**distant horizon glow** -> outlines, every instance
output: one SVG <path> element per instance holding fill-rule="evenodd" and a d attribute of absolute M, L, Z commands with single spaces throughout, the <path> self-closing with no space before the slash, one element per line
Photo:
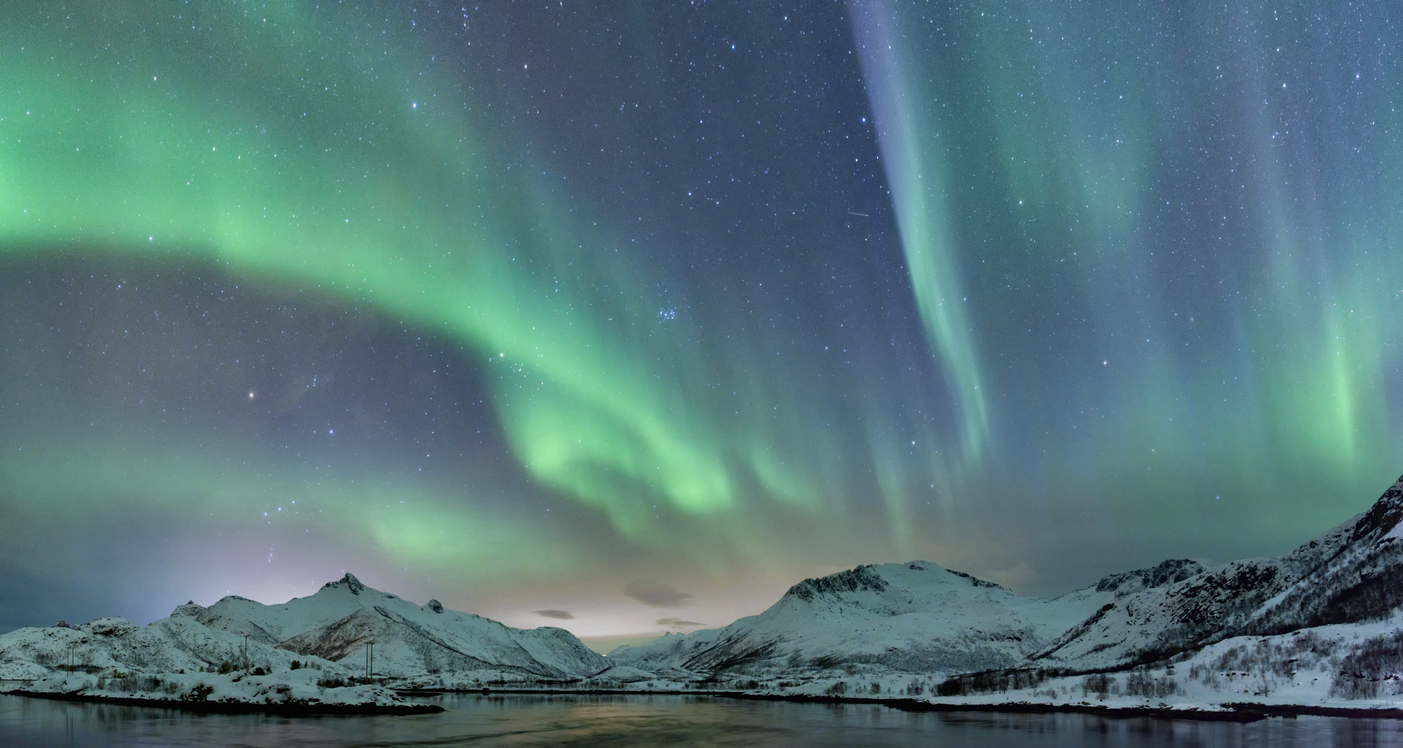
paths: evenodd
<path fill-rule="evenodd" d="M 329 6 L 125 6 L 82 0 L 60 12 L 15 3 L 0 10 L 0 46 L 11 63 L 0 96 L 0 516 L 0 629 L 115 613 L 148 622 L 190 598 L 209 605 L 227 590 L 268 604 L 308 594 L 349 570 L 375 588 L 524 626 L 557 625 L 596 641 L 716 627 L 761 610 L 801 579 L 863 564 L 928 560 L 1032 594 L 1056 594 L 1174 556 L 1211 563 L 1284 552 L 1366 508 L 1403 468 L 1403 115 L 1402 13 L 1382 2 L 1312 12 L 1248 2 L 1235 10 L 978 2 L 949 8 L 870 0 L 795 9 L 727 4 L 614 12 L 571 7 Z"/>

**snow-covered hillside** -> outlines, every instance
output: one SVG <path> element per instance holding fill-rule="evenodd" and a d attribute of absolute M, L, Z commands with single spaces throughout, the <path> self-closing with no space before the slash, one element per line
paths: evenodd
<path fill-rule="evenodd" d="M 138 627 L 122 618 L 101 618 L 76 627 L 61 625 L 43 628 L 23 628 L 0 636 L 0 680 L 43 678 L 56 671 L 100 673 L 105 672 L 192 672 L 260 666 L 268 670 L 290 669 L 293 660 L 332 674 L 345 675 L 343 669 L 334 663 L 307 657 L 252 641 L 246 644 L 242 636 L 210 629 L 189 618 L 171 617 Z"/>
<path fill-rule="evenodd" d="M 399 712 L 426 711 L 421 706 L 409 704 L 385 686 L 351 682 L 345 669 L 332 662 L 268 646 L 236 634 L 209 628 L 188 617 L 176 616 L 138 627 L 121 618 L 101 618 L 76 627 L 63 625 L 41 628 L 27 627 L 0 636 L 0 681 L 6 681 L 7 690 L 93 700 L 176 703 L 198 708 L 253 707 L 305 712 L 352 711 Z"/>
<path fill-rule="evenodd" d="M 1386 617 L 1403 602 L 1403 526 L 1403 481 L 1402 477 L 1368 510 L 1279 558 L 1235 561 L 1194 575 L 1170 585 L 1145 590 L 1120 598 L 1067 632 L 1032 658 L 1031 664 L 1043 667 L 1086 669 L 1112 667 L 1130 662 L 1158 660 L 1233 636 L 1284 633 L 1325 624 L 1361 622 Z"/>

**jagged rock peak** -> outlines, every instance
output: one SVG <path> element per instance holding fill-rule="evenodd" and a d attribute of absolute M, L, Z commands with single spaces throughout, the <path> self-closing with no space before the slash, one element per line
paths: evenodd
<path fill-rule="evenodd" d="M 444 609 L 441 603 L 436 599 L 432 599 L 427 603 L 427 607 L 435 613 L 443 613 Z"/>
<path fill-rule="evenodd" d="M 972 586 L 986 588 L 992 588 L 1007 589 L 996 583 L 981 579 L 967 573 L 949 569 L 945 569 L 948 573 L 964 579 L 969 582 Z M 918 568 L 914 564 L 910 567 L 914 569 Z"/>
<path fill-rule="evenodd" d="M 123 617 L 100 617 L 75 628 L 91 634 L 111 637 L 116 636 L 123 636 L 137 629 L 132 623 Z"/>
<path fill-rule="evenodd" d="M 195 603 L 194 604 L 193 600 L 179 606 L 171 613 L 171 617 L 188 617 L 195 618 L 205 611 L 205 607 Z"/>
<path fill-rule="evenodd" d="M 843 571 L 823 577 L 806 579 L 790 588 L 787 593 L 807 602 L 818 596 L 867 590 L 880 593 L 886 591 L 888 584 L 874 569 L 873 565 L 861 565 L 849 571 Z"/>
<path fill-rule="evenodd" d="M 358 595 L 366 589 L 365 585 L 358 580 L 353 574 L 347 572 L 341 579 L 334 582 L 326 583 L 322 589 L 343 587 L 347 588 L 349 592 L 354 595 Z"/>
<path fill-rule="evenodd" d="M 1379 537 L 1388 533 L 1403 519 L 1403 477 L 1400 477 L 1375 503 L 1356 524 L 1350 542 Z"/>
<path fill-rule="evenodd" d="M 807 579 L 791 587 L 787 594 L 808 602 L 818 596 L 869 591 L 880 593 L 887 591 L 890 584 L 875 565 L 862 565 L 853 569 L 818 578 Z M 947 569 L 933 563 L 924 561 L 913 561 L 906 564 L 886 565 L 890 568 L 903 566 L 912 571 L 937 572 L 955 577 L 975 587 L 1004 589 L 1000 585 L 978 578 L 966 573 Z"/>
<path fill-rule="evenodd" d="M 1168 559 L 1153 567 L 1109 575 L 1101 579 L 1096 586 L 1096 592 L 1116 592 L 1118 596 L 1142 590 L 1160 587 L 1175 583 L 1196 575 L 1206 570 L 1202 564 L 1189 559 Z"/>

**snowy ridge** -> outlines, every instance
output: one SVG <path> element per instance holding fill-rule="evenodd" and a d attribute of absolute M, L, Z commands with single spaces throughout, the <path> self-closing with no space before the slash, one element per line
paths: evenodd
<path fill-rule="evenodd" d="M 77 627 L 23 628 L 0 636 L 0 681 L 10 681 L 9 690 L 93 700 L 124 700 L 133 702 L 172 703 L 199 708 L 251 707 L 320 713 L 325 711 L 394 712 L 427 711 L 407 703 L 385 686 L 348 683 L 347 671 L 335 663 L 274 648 L 233 633 L 208 628 L 185 615 L 136 626 L 121 618 L 100 618 Z"/>
<path fill-rule="evenodd" d="M 206 609 L 188 611 L 203 625 L 241 635 L 299 653 L 336 661 L 361 662 L 367 647 L 374 643 L 375 672 L 383 675 L 402 676 L 470 670 L 492 669 L 549 679 L 585 678 L 607 668 L 606 661 L 566 631 L 551 626 L 530 630 L 515 629 L 476 615 L 447 610 L 435 600 L 421 607 L 394 595 L 367 587 L 349 573 L 341 579 L 324 585 L 316 594 L 279 605 L 265 605 L 237 596 L 228 596 Z"/>
<path fill-rule="evenodd" d="M 1148 589 L 1163 587 L 1199 574 L 1207 570 L 1200 563 L 1186 559 L 1171 559 L 1151 568 L 1109 575 L 1100 580 L 1093 588 L 1098 592 L 1113 592 L 1117 599 Z"/>
<path fill-rule="evenodd" d="M 1150 568 L 1109 575 L 1090 587 L 1048 600 L 1019 596 L 998 585 L 927 562 L 865 566 L 798 583 L 768 610 L 719 629 L 663 637 L 644 646 L 618 648 L 608 658 L 614 664 L 671 678 L 735 676 L 809 678 L 853 672 L 955 674 L 1005 670 L 1086 672 L 1160 661 L 1235 637 L 1277 635 L 1333 624 L 1360 624 L 1389 617 L 1403 602 L 1403 486 L 1402 477 L 1368 510 L 1279 558 L 1239 560 L 1210 569 L 1188 559 L 1169 560 Z"/>
<path fill-rule="evenodd" d="M 421 606 L 368 587 L 349 574 L 307 597 L 272 606 L 230 595 L 207 608 L 191 602 L 177 607 L 171 616 L 140 627 L 120 618 L 101 618 L 75 628 L 63 623 L 48 628 L 25 628 L 0 636 L 0 679 L 12 690 L 98 700 L 175 703 L 203 708 L 249 706 L 318 712 L 341 709 L 388 712 L 425 711 L 423 706 L 408 704 L 382 684 L 387 680 L 438 673 L 466 682 L 468 672 L 478 681 L 538 683 L 579 681 L 608 668 L 607 662 L 568 632 L 557 628 L 515 629 L 479 616 L 447 610 L 437 600 Z M 365 673 L 365 653 L 373 645 L 373 673 Z"/>
<path fill-rule="evenodd" d="M 666 637 L 638 647 L 622 647 L 610 654 L 609 661 L 645 670 L 673 669 L 701 673 L 730 672 L 760 674 L 777 671 L 824 670 L 858 662 L 894 672 L 962 672 L 1014 666 L 1110 600 L 1115 593 L 1088 591 L 1051 600 L 1021 597 L 999 585 L 922 560 L 903 564 L 865 566 L 796 584 L 773 606 L 757 616 L 743 618 L 724 628 Z"/>
<path fill-rule="evenodd" d="M 1031 665 L 1080 669 L 1113 667 L 1131 662 L 1161 659 L 1233 636 L 1288 633 L 1303 628 L 1338 623 L 1354 623 L 1386 617 L 1403 602 L 1403 545 L 1399 541 L 1403 511 L 1403 481 L 1401 477 L 1368 512 L 1347 521 L 1280 558 L 1241 560 L 1195 574 L 1167 586 L 1144 590 L 1118 599 L 1032 657 Z"/>
<path fill-rule="evenodd" d="M 1279 633 L 1302 627 L 1354 622 L 1379 617 L 1403 604 L 1403 516 L 1403 478 L 1399 478 L 1366 513 L 1332 531 L 1332 535 L 1348 533 L 1348 539 L 1342 542 L 1322 543 L 1320 549 L 1322 557 L 1311 572 L 1279 596 L 1265 604 L 1255 620 L 1246 629 L 1251 633 Z M 1300 554 L 1303 549 L 1316 550 L 1314 541 L 1292 555 Z"/>

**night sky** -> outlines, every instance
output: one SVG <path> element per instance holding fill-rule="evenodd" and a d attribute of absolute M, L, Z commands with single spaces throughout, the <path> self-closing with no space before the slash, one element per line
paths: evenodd
<path fill-rule="evenodd" d="M 585 637 L 626 637 L 720 625 L 761 610 L 798 579 L 860 564 L 927 559 L 1035 594 L 1054 594 L 1172 556 L 1212 562 L 1283 552 L 1366 508 L 1403 470 L 1403 11 L 1394 2 L 1027 2 L 675 3 L 79 2 L 0 5 L 0 630 L 117 613 L 146 623 L 191 598 L 208 605 L 227 592 L 278 603 L 351 571 L 376 588 L 525 626 L 562 625 Z"/>

